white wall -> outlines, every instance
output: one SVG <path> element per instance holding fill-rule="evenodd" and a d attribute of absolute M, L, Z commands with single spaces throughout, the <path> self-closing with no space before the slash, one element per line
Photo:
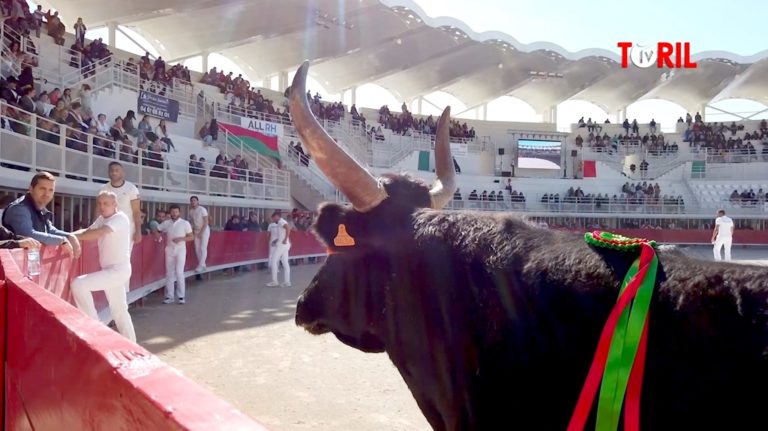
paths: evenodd
<path fill-rule="evenodd" d="M 117 116 L 124 117 L 128 110 L 137 111 L 138 93 L 113 86 L 111 88 L 99 91 L 93 95 L 93 111 L 95 115 L 102 113 L 106 115 L 108 120 L 111 124 Z M 141 120 L 141 115 L 137 113 L 137 119 Z"/>

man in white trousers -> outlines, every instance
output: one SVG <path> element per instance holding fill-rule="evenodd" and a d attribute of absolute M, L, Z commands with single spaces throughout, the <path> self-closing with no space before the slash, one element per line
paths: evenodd
<path fill-rule="evenodd" d="M 154 234 L 159 239 L 161 231 L 166 234 L 166 245 L 165 249 L 166 267 L 166 278 L 165 297 L 164 304 L 170 304 L 174 302 L 174 293 L 177 293 L 178 301 L 179 304 L 185 304 L 185 282 L 184 269 L 186 261 L 186 242 L 193 241 L 194 237 L 190 223 L 180 217 L 180 208 L 177 204 L 170 205 L 169 214 L 170 218 L 160 224 Z M 176 282 L 176 292 L 174 292 L 174 282 Z"/>
<path fill-rule="evenodd" d="M 73 232 L 80 241 L 96 240 L 98 244 L 99 262 L 102 270 L 96 272 L 79 276 L 72 281 L 71 288 L 77 307 L 92 319 L 99 320 L 91 292 L 101 290 L 105 292 L 112 317 L 120 334 L 132 341 L 136 341 L 135 331 L 128 308 L 125 286 L 130 278 L 132 269 L 130 259 L 131 230 L 128 218 L 124 213 L 118 210 L 117 197 L 113 192 L 101 191 L 97 198 L 96 203 L 100 215 L 89 228 Z"/>
<path fill-rule="evenodd" d="M 281 217 L 281 213 L 276 211 L 272 215 L 272 222 L 268 228 L 270 235 L 270 243 L 269 264 L 272 280 L 266 286 L 273 287 L 278 286 L 278 274 L 279 264 L 282 263 L 284 271 L 284 282 L 282 286 L 287 287 L 291 286 L 290 277 L 289 255 L 290 245 L 290 234 L 291 228 L 287 221 Z"/>
<path fill-rule="evenodd" d="M 720 209 L 717 214 L 718 216 L 715 221 L 715 227 L 713 231 L 711 241 L 714 245 L 713 249 L 714 253 L 714 257 L 716 261 L 722 261 L 721 248 L 725 248 L 725 261 L 731 261 L 731 250 L 733 235 L 735 228 L 733 220 L 729 217 L 725 215 L 725 210 Z"/>
<path fill-rule="evenodd" d="M 207 254 L 208 244 L 210 236 L 209 218 L 207 210 L 205 207 L 199 205 L 199 200 L 197 196 L 190 197 L 190 208 L 188 217 L 192 225 L 194 236 L 195 253 L 198 260 L 198 265 L 195 270 L 198 273 L 205 271 L 206 267 Z"/>
<path fill-rule="evenodd" d="M 140 203 L 140 197 L 138 188 L 132 183 L 125 180 L 125 174 L 123 166 L 119 162 L 113 161 L 108 165 L 108 174 L 110 182 L 102 186 L 100 191 L 108 191 L 116 194 L 118 211 L 123 212 L 128 218 L 131 230 L 131 241 L 129 245 L 129 257 L 132 252 L 133 245 L 142 242 Z M 125 286 L 127 292 L 129 289 L 128 281 Z"/>

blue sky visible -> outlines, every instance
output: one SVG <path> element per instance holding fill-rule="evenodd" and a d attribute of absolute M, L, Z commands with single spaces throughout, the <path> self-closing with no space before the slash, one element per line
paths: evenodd
<path fill-rule="evenodd" d="M 592 48 L 605 48 L 619 53 L 616 42 L 623 41 L 655 43 L 659 41 L 676 42 L 691 42 L 692 53 L 715 50 L 727 51 L 744 56 L 749 56 L 768 49 L 768 0 L 713 1 L 652 0 L 634 1 L 608 0 L 582 1 L 562 0 L 525 1 L 515 0 L 413 0 L 431 17 L 449 16 L 462 20 L 476 32 L 501 31 L 526 44 L 543 41 L 555 43 L 572 52 Z"/>

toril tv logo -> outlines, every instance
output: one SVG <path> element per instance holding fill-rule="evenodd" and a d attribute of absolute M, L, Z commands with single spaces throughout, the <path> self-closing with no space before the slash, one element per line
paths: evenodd
<path fill-rule="evenodd" d="M 656 45 L 627 42 L 618 42 L 618 46 L 621 50 L 621 68 L 627 68 L 629 64 L 629 60 L 636 66 L 642 68 L 647 68 L 655 66 L 658 68 L 697 68 L 697 64 L 690 59 L 690 42 L 678 42 L 674 43 L 664 42 L 658 42 Z"/>

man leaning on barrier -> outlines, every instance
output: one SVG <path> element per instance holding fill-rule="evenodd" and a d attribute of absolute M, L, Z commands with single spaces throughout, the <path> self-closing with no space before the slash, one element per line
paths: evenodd
<path fill-rule="evenodd" d="M 46 208 L 54 198 L 56 178 L 52 174 L 43 171 L 35 174 L 32 179 L 28 193 L 12 202 L 3 213 L 2 224 L 16 235 L 32 238 L 45 245 L 54 246 L 61 245 L 66 253 L 76 257 L 80 256 L 80 244 L 78 240 L 73 234 L 54 227 L 52 220 L 53 214 Z"/>

